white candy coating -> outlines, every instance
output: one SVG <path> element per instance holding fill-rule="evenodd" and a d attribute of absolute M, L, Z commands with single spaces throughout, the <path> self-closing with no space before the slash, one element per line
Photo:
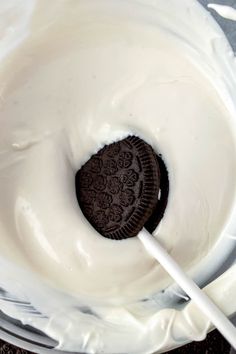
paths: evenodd
<path fill-rule="evenodd" d="M 226 252 L 233 244 L 231 229 L 226 229 L 232 216 L 235 199 L 236 162 L 235 155 L 235 119 L 236 89 L 235 60 L 222 32 L 207 13 L 193 0 L 87 1 L 83 0 L 25 1 L 21 0 L 16 7 L 4 11 L 16 16 L 24 9 L 27 31 L 13 48 L 15 19 L 9 18 L 8 32 L 14 31 L 11 39 L 6 39 L 5 54 L 0 65 L 0 120 L 2 128 L 0 132 L 0 260 L 5 273 L 0 275 L 0 285 L 20 298 L 25 297 L 41 312 L 47 315 L 49 319 L 23 313 L 20 309 L 5 302 L 0 303 L 5 312 L 44 331 L 58 341 L 60 348 L 90 353 L 147 353 L 168 348 L 180 340 L 197 339 L 204 335 L 209 323 L 192 303 L 179 313 L 173 309 L 160 309 L 164 302 L 153 296 L 172 284 L 172 280 L 144 249 L 137 238 L 116 242 L 101 237 L 84 218 L 77 203 L 74 185 L 74 174 L 88 158 L 102 146 L 131 134 L 137 134 L 161 152 L 169 170 L 170 190 L 168 206 L 157 237 L 182 267 L 204 279 L 201 268 L 214 251 L 218 254 L 208 267 L 217 268 Z M 228 314 L 236 309 L 223 299 L 236 290 L 232 280 L 236 269 L 232 267 L 228 274 L 211 285 L 213 295 Z M 224 283 L 225 297 L 218 293 Z M 97 315 L 83 313 L 85 307 Z M 1 30 L 0 35 L 6 38 L 7 33 Z"/>

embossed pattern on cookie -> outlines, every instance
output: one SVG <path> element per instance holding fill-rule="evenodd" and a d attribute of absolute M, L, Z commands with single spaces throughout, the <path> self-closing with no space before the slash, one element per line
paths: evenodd
<path fill-rule="evenodd" d="M 136 136 L 130 136 L 125 139 L 105 147 L 96 154 L 92 156 L 88 162 L 83 165 L 76 175 L 76 191 L 79 204 L 83 213 L 88 220 L 99 233 L 108 238 L 115 239 L 134 237 L 151 217 L 155 219 L 153 215 L 154 210 L 157 210 L 158 198 L 160 194 L 160 183 L 161 179 L 160 172 L 159 161 L 151 146 Z"/>

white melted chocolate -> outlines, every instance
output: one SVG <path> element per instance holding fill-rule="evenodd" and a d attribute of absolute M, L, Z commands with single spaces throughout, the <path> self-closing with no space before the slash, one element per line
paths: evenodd
<path fill-rule="evenodd" d="M 234 21 L 236 21 L 236 9 L 230 6 L 214 4 L 208 4 L 208 8 L 215 10 L 219 15 L 227 19 Z"/>
<path fill-rule="evenodd" d="M 154 234 L 183 268 L 203 281 L 207 260 L 210 268 L 217 268 L 225 251 L 233 246 L 235 229 L 230 222 L 234 215 L 236 170 L 235 121 L 236 87 L 235 58 L 222 32 L 207 12 L 195 0 L 88 1 L 84 0 L 20 1 L 16 7 L 11 0 L 12 8 L 4 9 L 6 15 L 27 13 L 21 36 L 17 41 L 14 35 L 15 18 L 9 18 L 9 30 L 0 34 L 7 41 L 0 68 L 0 196 L 0 264 L 4 274 L 0 274 L 0 286 L 16 297 L 30 302 L 44 317 L 28 313 L 6 301 L 1 301 L 0 305 L 6 313 L 36 327 L 58 341 L 60 349 L 90 353 L 150 353 L 156 350 L 162 351 L 189 340 L 202 338 L 210 325 L 192 302 L 180 311 L 164 304 L 165 300 L 158 300 L 160 292 L 174 283 L 163 269 L 145 250 L 137 237 L 119 242 L 106 239 L 99 235 L 85 219 L 77 203 L 75 192 L 75 173 L 89 157 L 103 146 L 132 134 L 140 136 L 162 155 L 169 171 L 170 191 L 167 209 L 160 226 Z M 234 267 L 210 285 L 208 290 L 227 314 L 232 314 L 236 309 L 230 298 L 236 291 L 233 281 L 236 271 Z"/>

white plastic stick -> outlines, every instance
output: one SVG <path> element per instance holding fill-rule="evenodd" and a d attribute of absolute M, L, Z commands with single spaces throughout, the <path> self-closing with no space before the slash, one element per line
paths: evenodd
<path fill-rule="evenodd" d="M 170 275 L 198 306 L 201 311 L 207 316 L 212 323 L 221 333 L 236 350 L 236 329 L 230 321 L 208 296 L 197 286 L 191 278 L 189 278 L 175 261 L 159 243 L 147 230 L 143 229 L 138 236 L 142 242 L 148 252 L 160 263 Z"/>

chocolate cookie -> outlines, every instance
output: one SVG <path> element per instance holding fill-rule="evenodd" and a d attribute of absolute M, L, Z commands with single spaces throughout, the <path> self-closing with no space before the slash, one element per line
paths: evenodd
<path fill-rule="evenodd" d="M 118 240 L 136 236 L 141 229 L 147 224 L 148 231 L 153 231 L 158 223 L 163 214 L 160 210 L 163 203 L 160 199 L 160 184 L 165 185 L 161 176 L 161 171 L 163 168 L 162 160 L 155 154 L 151 146 L 138 137 L 130 136 L 128 138 L 104 147 L 97 154 L 93 155 L 87 163 L 80 169 L 76 175 L 76 191 L 79 204 L 84 215 L 97 231 L 105 237 Z M 157 211 L 159 213 L 158 218 L 154 218 Z"/>
<path fill-rule="evenodd" d="M 169 190 L 169 181 L 168 172 L 164 162 L 161 156 L 156 155 L 156 158 L 159 165 L 160 173 L 160 187 L 159 191 L 158 200 L 151 216 L 145 224 L 145 228 L 151 233 L 153 233 L 163 217 L 165 212 L 168 200 Z"/>

